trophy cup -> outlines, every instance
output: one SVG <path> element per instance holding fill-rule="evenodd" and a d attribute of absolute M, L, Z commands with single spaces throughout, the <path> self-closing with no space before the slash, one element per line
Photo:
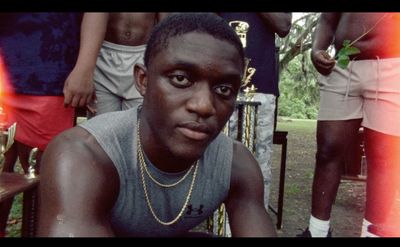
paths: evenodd
<path fill-rule="evenodd" d="M 257 70 L 253 67 L 248 66 L 250 65 L 251 59 L 246 57 L 245 60 L 244 70 L 244 74 L 242 78 L 242 82 L 241 89 L 238 95 L 238 100 L 241 101 L 252 101 L 256 90 L 256 88 L 251 84 L 251 80 L 256 71 Z M 241 21 L 232 21 L 228 23 L 234 30 L 240 39 L 242 44 L 243 48 L 247 48 L 247 33 L 249 30 L 250 26 L 247 22 Z"/>
<path fill-rule="evenodd" d="M 250 82 L 257 69 L 249 66 L 252 59 L 245 57 L 244 72 L 242 79 L 242 82 L 236 102 L 236 111 L 232 114 L 237 114 L 237 135 L 235 139 L 242 142 L 255 154 L 256 148 L 256 136 L 257 118 L 258 106 L 262 103 L 253 101 L 257 88 Z M 207 225 L 208 230 L 219 236 L 229 236 L 231 235 L 226 213 L 225 205 L 223 203 L 208 220 Z M 239 21 L 232 21 L 228 23 L 234 30 L 240 39 L 244 49 L 247 45 L 247 33 L 250 27 L 247 22 Z M 224 133 L 230 136 L 232 136 L 229 123 L 224 127 Z"/>
<path fill-rule="evenodd" d="M 247 33 L 250 27 L 248 23 L 243 21 L 230 21 L 229 24 L 235 31 L 236 33 L 239 37 L 242 43 L 244 49 L 247 45 Z"/>
<path fill-rule="evenodd" d="M 244 73 L 242 79 L 242 85 L 241 85 L 237 100 L 238 118 L 238 134 L 236 139 L 240 141 L 246 145 L 251 151 L 255 152 L 255 137 L 256 139 L 255 131 L 257 123 L 257 109 L 260 102 L 252 102 L 257 89 L 252 83 L 251 85 L 251 80 L 254 75 L 256 71 L 256 68 L 250 66 L 251 59 L 246 57 L 244 67 Z M 228 23 L 234 30 L 240 39 L 242 44 L 243 48 L 247 48 L 247 33 L 250 29 L 250 25 L 246 22 L 240 21 L 232 21 Z"/>
<path fill-rule="evenodd" d="M 241 90 L 240 94 L 239 94 L 239 100 L 249 101 L 253 101 L 253 99 L 257 89 L 252 83 L 251 85 L 251 80 L 256 71 L 256 69 L 252 67 L 249 67 L 249 62 L 250 64 L 251 59 L 247 58 L 245 58 L 245 65 L 244 74 L 242 80 Z M 240 96 L 241 95 L 243 95 L 244 92 L 244 96 Z"/>
<path fill-rule="evenodd" d="M 12 145 L 14 142 L 15 133 L 16 129 L 16 123 L 12 124 L 7 130 L 6 125 L 6 115 L 2 107 L 0 107 L 0 164 L 2 165 L 5 158 L 4 155 Z"/>
<path fill-rule="evenodd" d="M 26 176 L 28 179 L 32 179 L 36 177 L 36 173 L 35 169 L 37 158 L 38 150 L 37 146 L 30 151 L 30 153 L 28 161 L 29 162 L 28 173 Z"/>

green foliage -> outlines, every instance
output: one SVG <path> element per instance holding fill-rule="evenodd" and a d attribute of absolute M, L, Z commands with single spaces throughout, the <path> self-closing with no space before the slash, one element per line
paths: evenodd
<path fill-rule="evenodd" d="M 360 51 L 358 48 L 351 46 L 350 40 L 344 40 L 343 45 L 343 46 L 339 51 L 337 54 L 336 59 L 337 57 L 337 63 L 340 68 L 345 69 L 346 69 L 350 61 L 350 57 L 349 56 L 360 53 Z"/>
<path fill-rule="evenodd" d="M 280 95 L 278 109 L 278 115 L 292 118 L 311 119 L 316 119 L 318 110 L 319 96 L 319 89 L 316 81 L 317 73 L 311 62 L 310 53 L 312 34 L 315 29 L 316 24 L 319 17 L 319 13 L 304 13 L 304 15 L 297 20 L 293 20 L 290 32 L 285 38 L 279 39 L 280 50 L 279 54 L 280 62 Z"/>
<path fill-rule="evenodd" d="M 280 81 L 280 95 L 278 109 L 278 115 L 298 119 L 316 119 L 318 111 L 319 95 L 319 88 L 317 84 L 316 77 L 317 74 L 313 66 L 310 61 L 308 52 L 293 59 L 288 65 L 286 70 L 282 71 Z"/>
<path fill-rule="evenodd" d="M 19 237 L 21 236 L 22 218 L 22 203 L 23 197 L 22 193 L 19 193 L 14 199 L 13 205 L 12 206 L 6 231 L 7 231 L 7 237 Z"/>

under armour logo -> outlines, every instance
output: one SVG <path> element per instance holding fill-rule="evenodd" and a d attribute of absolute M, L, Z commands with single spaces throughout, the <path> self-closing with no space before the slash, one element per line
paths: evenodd
<path fill-rule="evenodd" d="M 198 214 L 196 215 L 201 215 L 203 213 L 203 209 L 204 205 L 201 204 L 198 208 L 195 208 L 191 205 L 193 204 L 191 204 L 187 206 L 187 210 L 186 214 L 192 216 L 195 216 L 196 212 Z M 192 214 L 193 212 L 193 215 Z"/>

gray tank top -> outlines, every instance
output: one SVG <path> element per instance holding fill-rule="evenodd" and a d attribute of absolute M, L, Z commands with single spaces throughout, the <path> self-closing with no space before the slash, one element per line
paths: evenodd
<path fill-rule="evenodd" d="M 227 197 L 229 191 L 233 148 L 233 141 L 222 133 L 209 145 L 199 162 L 198 170 L 191 197 L 182 217 L 174 224 L 167 226 L 162 225 L 155 220 L 150 211 L 145 199 L 140 170 L 137 157 L 137 141 L 136 137 L 137 107 L 124 111 L 112 112 L 99 115 L 80 125 L 95 137 L 98 142 L 113 162 L 118 172 L 120 180 L 120 191 L 116 202 L 112 210 L 111 219 L 112 228 L 117 236 L 161 237 L 176 236 L 184 233 L 201 223 L 210 216 Z M 194 168 L 182 183 L 172 188 L 162 188 L 151 181 L 145 172 L 145 180 L 150 201 L 156 215 L 164 222 L 169 222 L 177 216 L 185 202 L 193 176 Z M 179 173 L 167 173 L 159 170 L 146 159 L 150 173 L 159 181 L 168 184 L 175 182 L 184 175 L 186 171 Z"/>

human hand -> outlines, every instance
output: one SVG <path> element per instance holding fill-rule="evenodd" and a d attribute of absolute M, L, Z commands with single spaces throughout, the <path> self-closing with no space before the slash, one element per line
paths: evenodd
<path fill-rule="evenodd" d="M 94 91 L 93 76 L 93 71 L 85 71 L 75 67 L 66 79 L 63 90 L 64 96 L 64 107 L 70 106 L 75 107 L 83 107 L 91 103 Z"/>
<path fill-rule="evenodd" d="M 311 59 L 314 65 L 318 72 L 325 76 L 330 74 L 334 67 L 336 62 L 335 61 L 325 50 L 318 50 L 316 51 L 311 53 Z"/>

